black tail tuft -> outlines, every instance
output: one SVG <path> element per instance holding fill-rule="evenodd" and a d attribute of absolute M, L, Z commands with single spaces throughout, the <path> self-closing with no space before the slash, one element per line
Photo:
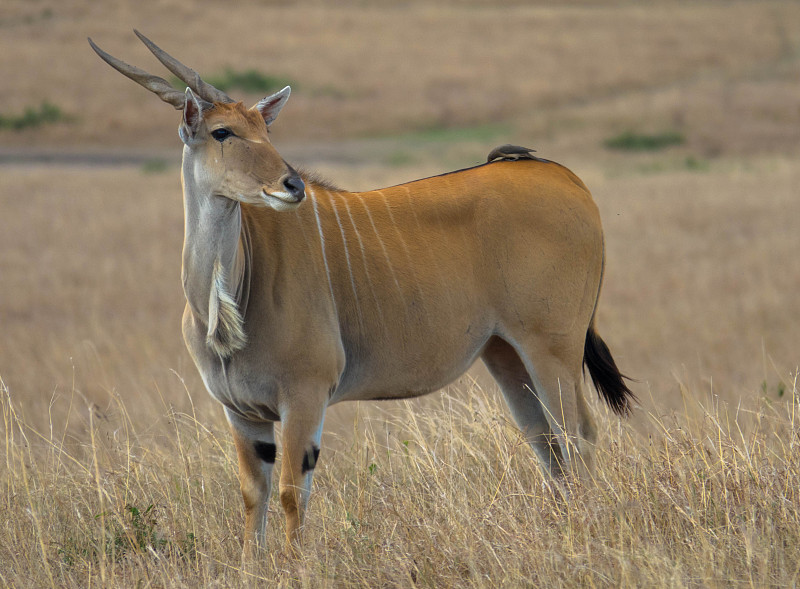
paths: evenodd
<path fill-rule="evenodd" d="M 600 395 L 614 412 L 622 416 L 628 416 L 631 411 L 631 403 L 637 399 L 623 380 L 628 378 L 620 372 L 607 346 L 600 336 L 595 332 L 594 327 L 590 326 L 587 332 L 584 353 L 584 364 L 588 369 L 595 387 Z"/>

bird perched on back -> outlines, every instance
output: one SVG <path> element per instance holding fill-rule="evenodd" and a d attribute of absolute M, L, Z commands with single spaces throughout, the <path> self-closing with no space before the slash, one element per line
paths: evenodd
<path fill-rule="evenodd" d="M 498 159 L 502 159 L 508 161 L 515 161 L 521 159 L 530 159 L 532 160 L 539 159 L 532 155 L 536 150 L 510 144 L 505 144 L 494 149 L 490 152 L 487 158 L 487 163 Z"/>

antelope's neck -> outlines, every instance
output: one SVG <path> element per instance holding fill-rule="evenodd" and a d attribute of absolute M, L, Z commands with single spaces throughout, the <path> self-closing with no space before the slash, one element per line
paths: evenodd
<path fill-rule="evenodd" d="M 240 203 L 225 198 L 201 193 L 194 179 L 184 166 L 183 182 L 184 198 L 185 232 L 183 252 L 182 278 L 184 293 L 195 319 L 208 328 L 207 344 L 222 356 L 228 356 L 244 345 L 243 319 L 249 290 L 248 280 L 249 274 L 250 244 L 247 233 L 243 230 Z"/>

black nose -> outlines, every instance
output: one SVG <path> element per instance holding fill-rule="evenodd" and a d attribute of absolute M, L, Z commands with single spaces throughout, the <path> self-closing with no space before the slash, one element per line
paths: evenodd
<path fill-rule="evenodd" d="M 291 175 L 285 179 L 283 183 L 288 192 L 298 201 L 302 201 L 305 196 L 305 185 L 302 179 L 297 175 Z"/>

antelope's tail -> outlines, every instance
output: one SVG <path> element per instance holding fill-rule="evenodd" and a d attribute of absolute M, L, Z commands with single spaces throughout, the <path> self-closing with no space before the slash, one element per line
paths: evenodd
<path fill-rule="evenodd" d="M 622 416 L 628 416 L 631 411 L 631 403 L 637 399 L 624 381 L 629 378 L 620 372 L 606 344 L 596 332 L 592 323 L 587 331 L 584 352 L 584 365 L 589 371 L 593 383 L 598 393 L 614 412 Z"/>

